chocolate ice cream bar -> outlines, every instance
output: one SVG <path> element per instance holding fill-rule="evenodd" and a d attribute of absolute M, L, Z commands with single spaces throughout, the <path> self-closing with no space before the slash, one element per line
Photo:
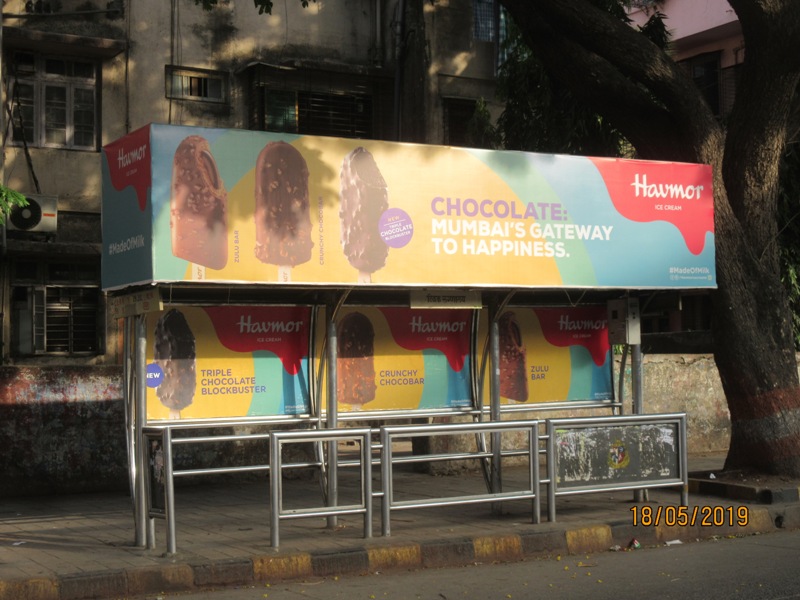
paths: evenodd
<path fill-rule="evenodd" d="M 370 321 L 363 313 L 353 312 L 346 315 L 337 325 L 337 403 L 359 406 L 375 399 L 376 391 L 374 361 L 374 330 Z"/>
<path fill-rule="evenodd" d="M 517 401 L 524 402 L 528 400 L 528 382 L 526 374 L 526 349 L 524 345 L 520 328 L 515 315 L 512 311 L 507 311 L 500 318 L 498 323 L 499 331 L 499 347 L 500 363 L 499 367 L 500 387 L 500 396 Z"/>
<path fill-rule="evenodd" d="M 172 244 L 172 251 L 175 256 L 212 269 L 222 269 L 227 264 L 228 250 L 227 215 L 227 193 L 207 140 L 201 136 L 191 135 L 181 142 L 174 155 L 171 192 L 170 221 Z"/>
<path fill-rule="evenodd" d="M 261 262 L 278 265 L 282 273 L 281 280 L 288 280 L 291 268 L 308 261 L 311 257 L 312 246 L 308 182 L 309 171 L 305 160 L 299 151 L 285 141 L 269 142 L 258 156 L 255 174 L 255 212 L 256 238 L 255 255 Z"/>
<path fill-rule="evenodd" d="M 379 221 L 381 216 L 388 208 L 388 192 L 386 183 L 371 153 L 363 147 L 358 147 L 346 156 L 343 162 L 340 177 L 340 207 L 341 241 L 344 253 L 351 265 L 359 271 L 359 282 L 371 282 L 371 274 L 384 266 L 388 255 L 388 247 L 380 236 Z"/>
<path fill-rule="evenodd" d="M 156 389 L 156 394 L 163 405 L 169 408 L 171 418 L 179 418 L 181 410 L 187 407 L 192 403 L 196 388 L 196 359 L 195 338 L 183 314 L 178 309 L 172 309 L 163 315 L 155 326 L 154 360 L 163 370 L 163 379 Z"/>

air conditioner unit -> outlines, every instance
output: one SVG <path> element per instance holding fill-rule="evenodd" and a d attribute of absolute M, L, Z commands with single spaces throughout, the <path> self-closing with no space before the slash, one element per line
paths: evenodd
<path fill-rule="evenodd" d="M 52 233 L 56 232 L 58 211 L 57 206 L 58 196 L 30 195 L 25 196 L 29 204 L 25 207 L 16 206 L 10 211 L 7 221 L 7 229 L 12 230 L 32 232 Z"/>

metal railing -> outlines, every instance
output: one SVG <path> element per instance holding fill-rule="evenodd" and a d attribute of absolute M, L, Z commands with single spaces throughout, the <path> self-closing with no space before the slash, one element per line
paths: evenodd
<path fill-rule="evenodd" d="M 279 545 L 279 524 L 281 519 L 308 517 L 329 517 L 347 514 L 363 514 L 364 538 L 372 537 L 372 483 L 371 438 L 372 430 L 368 428 L 353 428 L 351 429 L 287 431 L 273 432 L 270 439 L 270 529 L 271 545 L 277 549 Z M 361 481 L 360 503 L 339 506 L 335 504 L 318 507 L 287 509 L 283 509 L 283 468 L 314 467 L 316 463 L 296 463 L 282 464 L 282 449 L 284 444 L 314 442 L 340 442 L 353 440 L 360 443 L 359 462 Z"/>
<path fill-rule="evenodd" d="M 381 497 L 381 535 L 390 537 L 392 511 L 530 499 L 532 523 L 541 522 L 541 487 L 547 485 L 548 521 L 555 522 L 556 496 L 603 491 L 681 486 L 681 503 L 688 504 L 688 471 L 686 453 L 686 414 L 682 414 L 640 415 L 609 417 L 452 423 L 352 428 L 287 430 L 253 433 L 173 437 L 173 430 L 186 427 L 165 425 L 144 428 L 148 459 L 146 475 L 149 509 L 148 547 L 155 547 L 154 516 L 166 519 L 167 553 L 177 552 L 174 477 L 261 470 L 269 472 L 270 538 L 273 548 L 280 546 L 280 520 L 310 517 L 334 517 L 347 514 L 363 514 L 363 536 L 372 537 L 373 501 Z M 402 464 L 476 460 L 493 471 L 485 481 L 486 492 L 442 497 L 420 497 L 399 500 L 395 496 L 395 467 Z M 330 469 L 353 466 L 359 469 L 358 502 L 338 506 L 338 494 L 323 497 L 323 506 L 284 509 L 283 473 L 285 469 L 316 468 L 323 475 L 331 476 Z M 243 440 L 269 440 L 269 461 L 243 466 L 175 470 L 173 464 L 173 445 Z M 417 437 L 453 436 L 471 434 L 480 440 L 491 434 L 493 449 L 481 444 L 473 451 L 402 455 L 395 452 L 395 442 Z M 325 444 L 336 453 L 341 442 L 354 442 L 359 445 L 357 458 L 337 463 L 337 456 L 317 456 L 315 460 L 283 462 L 283 446 L 295 443 L 315 443 L 319 449 Z M 502 459 L 510 457 L 527 460 L 527 488 L 503 491 L 501 473 Z M 636 439 L 648 437 L 639 447 L 649 453 L 636 468 L 625 472 L 633 447 L 628 439 Z M 523 433 L 523 447 L 502 448 L 502 434 L 516 431 Z M 380 464 L 381 491 L 373 491 L 373 463 Z M 594 447 L 595 454 L 583 456 L 564 453 L 579 448 Z M 540 457 L 543 453 L 546 459 L 546 479 L 540 476 Z M 546 435 L 539 435 L 540 426 L 546 426 Z M 379 442 L 371 442 L 377 434 Z"/>
<path fill-rule="evenodd" d="M 391 511 L 401 510 L 453 505 L 461 505 L 527 499 L 532 500 L 532 522 L 540 523 L 540 489 L 538 435 L 539 420 L 527 420 L 524 421 L 456 423 L 416 425 L 384 426 L 380 428 L 381 478 L 383 487 L 382 502 L 382 536 L 389 536 L 391 532 Z M 529 478 L 527 489 L 504 492 L 500 489 L 490 489 L 486 493 L 423 499 L 405 500 L 395 500 L 393 469 L 396 464 L 412 462 L 425 462 L 447 460 L 488 459 L 494 456 L 492 452 L 470 452 L 427 455 L 417 455 L 406 457 L 394 456 L 392 441 L 396 438 L 423 437 L 431 437 L 439 435 L 452 435 L 502 433 L 515 430 L 524 432 L 527 437 L 527 451 Z"/>

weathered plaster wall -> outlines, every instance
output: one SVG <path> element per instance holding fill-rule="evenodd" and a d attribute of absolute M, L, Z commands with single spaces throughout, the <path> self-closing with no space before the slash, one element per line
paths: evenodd
<path fill-rule="evenodd" d="M 11 367 L 0 367 L 0 496 L 12 496 L 91 491 L 128 488 L 121 367 Z"/>
<path fill-rule="evenodd" d="M 654 355 L 643 357 L 643 401 L 645 413 L 687 413 L 687 439 L 688 453 L 727 452 L 730 436 L 730 417 L 713 357 L 708 355 Z M 421 451 L 437 453 L 475 450 L 476 444 L 472 436 L 442 436 L 430 440 L 416 439 Z M 611 409 L 604 408 L 599 410 L 585 409 L 533 411 L 513 414 L 513 418 L 526 419 L 540 419 L 611 415 Z M 437 474 L 449 474 L 478 468 L 476 461 L 450 461 L 431 464 L 424 469 Z M 627 357 L 622 399 L 624 414 L 633 414 L 631 387 L 631 360 Z M 502 444 L 505 449 L 516 449 L 524 447 L 525 441 L 520 434 L 511 432 L 503 436 Z M 621 357 L 617 357 L 615 369 L 615 385 L 618 386 L 618 376 L 621 364 Z"/>
<path fill-rule="evenodd" d="M 645 413 L 656 413 L 685 412 L 687 416 L 688 444 L 689 452 L 727 451 L 730 438 L 730 416 L 713 357 L 708 355 L 654 355 L 643 358 L 643 399 Z M 630 413 L 630 360 L 626 367 L 625 413 Z"/>

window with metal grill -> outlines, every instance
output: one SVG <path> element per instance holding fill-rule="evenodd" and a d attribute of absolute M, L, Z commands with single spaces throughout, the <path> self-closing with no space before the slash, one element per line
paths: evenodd
<path fill-rule="evenodd" d="M 228 96 L 227 76 L 223 73 L 209 70 L 178 67 L 167 65 L 165 75 L 166 97 L 174 99 L 192 100 L 196 101 L 222 103 L 227 102 Z"/>
<path fill-rule="evenodd" d="M 257 64 L 248 70 L 250 89 L 248 100 L 249 106 L 249 128 L 256 130 L 351 138 L 363 138 L 382 139 L 381 115 L 389 114 L 385 82 L 370 77 L 311 70 L 284 69 L 273 65 Z"/>
<path fill-rule="evenodd" d="M 497 8 L 495 0 L 473 0 L 473 38 L 479 41 L 492 42 L 496 41 L 497 17 Z"/>
<path fill-rule="evenodd" d="M 363 138 L 372 137 L 372 113 L 371 98 L 362 95 L 342 94 L 319 92 L 273 90 L 266 89 L 261 92 L 260 129 L 279 132 L 354 138 Z"/>
<path fill-rule="evenodd" d="M 12 351 L 17 356 L 40 355 L 86 355 L 99 354 L 101 350 L 102 319 L 99 283 L 99 265 L 97 260 L 55 261 L 49 262 L 30 259 L 21 259 L 14 262 L 11 292 L 12 316 Z"/>

